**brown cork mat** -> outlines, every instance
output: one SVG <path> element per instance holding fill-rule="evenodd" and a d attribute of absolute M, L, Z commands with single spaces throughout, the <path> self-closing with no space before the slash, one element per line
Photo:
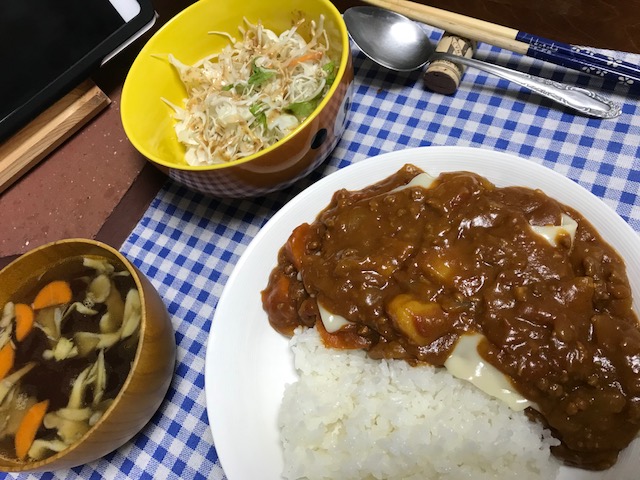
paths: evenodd
<path fill-rule="evenodd" d="M 109 217 L 141 173 L 147 162 L 128 142 L 120 124 L 119 96 L 98 116 L 97 121 L 91 122 L 26 174 L 21 180 L 4 191 L 0 197 L 0 257 L 14 256 L 45 243 L 63 238 L 76 237 L 95 238 Z M 132 212 L 144 211 L 149 203 L 147 199 L 135 206 Z M 130 230 L 139 217 L 128 221 L 125 229 Z M 161 179 L 150 185 L 157 191 Z"/>

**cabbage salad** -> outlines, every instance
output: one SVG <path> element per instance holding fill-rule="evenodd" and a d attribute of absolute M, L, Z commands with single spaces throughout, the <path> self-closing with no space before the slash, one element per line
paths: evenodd
<path fill-rule="evenodd" d="M 338 66 L 328 57 L 329 41 L 322 15 L 317 22 L 312 20 L 310 25 L 311 37 L 308 42 L 297 32 L 304 19 L 278 36 L 259 22 L 253 25 L 245 17 L 243 26 L 238 27 L 243 39 L 239 42 L 225 32 L 208 32 L 229 37 L 230 43 L 219 53 L 201 60 L 192 66 L 186 65 L 170 54 L 169 61 L 177 70 L 188 94 L 183 108 L 163 99 L 175 112 L 177 138 L 186 146 L 185 160 L 191 165 L 208 165 L 227 162 L 253 154 L 277 142 L 298 127 L 316 108 L 334 81 Z"/>

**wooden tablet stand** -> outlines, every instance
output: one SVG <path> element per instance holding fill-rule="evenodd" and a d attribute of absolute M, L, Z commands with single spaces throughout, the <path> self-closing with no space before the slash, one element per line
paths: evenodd
<path fill-rule="evenodd" d="M 110 99 L 90 80 L 86 80 L 38 116 L 32 121 L 0 145 L 0 193 L 6 189 L 68 138 L 76 132 L 100 111 L 110 104 Z"/>

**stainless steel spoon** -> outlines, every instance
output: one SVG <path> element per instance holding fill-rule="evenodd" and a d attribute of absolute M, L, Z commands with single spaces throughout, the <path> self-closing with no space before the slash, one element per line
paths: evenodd
<path fill-rule="evenodd" d="M 568 107 L 587 115 L 602 118 L 614 118 L 622 113 L 619 105 L 595 92 L 582 88 L 542 78 L 475 59 L 445 53 L 435 52 L 429 38 L 419 25 L 403 15 L 382 8 L 362 6 L 349 8 L 344 12 L 344 19 L 350 36 L 362 52 L 373 61 L 386 68 L 397 71 L 412 71 L 422 67 L 431 61 L 443 59 L 483 71 L 508 80 Z"/>

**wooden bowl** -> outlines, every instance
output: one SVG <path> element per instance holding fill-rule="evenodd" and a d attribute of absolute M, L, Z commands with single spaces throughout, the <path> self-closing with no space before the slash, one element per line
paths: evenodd
<path fill-rule="evenodd" d="M 128 441 L 147 424 L 162 402 L 172 379 L 175 363 L 176 348 L 173 328 L 166 307 L 153 285 L 117 250 L 101 242 L 85 239 L 68 239 L 47 244 L 24 254 L 0 271 L 0 305 L 4 306 L 11 298 L 17 288 L 45 273 L 51 266 L 73 257 L 92 255 L 103 256 L 119 267 L 123 267 L 130 272 L 140 295 L 142 310 L 139 341 L 129 374 L 113 402 L 94 426 L 75 443 L 66 449 L 43 460 L 20 462 L 16 460 L 0 457 L 0 471 L 16 472 L 37 471 L 47 471 L 69 468 L 93 461 L 118 448 Z"/>

